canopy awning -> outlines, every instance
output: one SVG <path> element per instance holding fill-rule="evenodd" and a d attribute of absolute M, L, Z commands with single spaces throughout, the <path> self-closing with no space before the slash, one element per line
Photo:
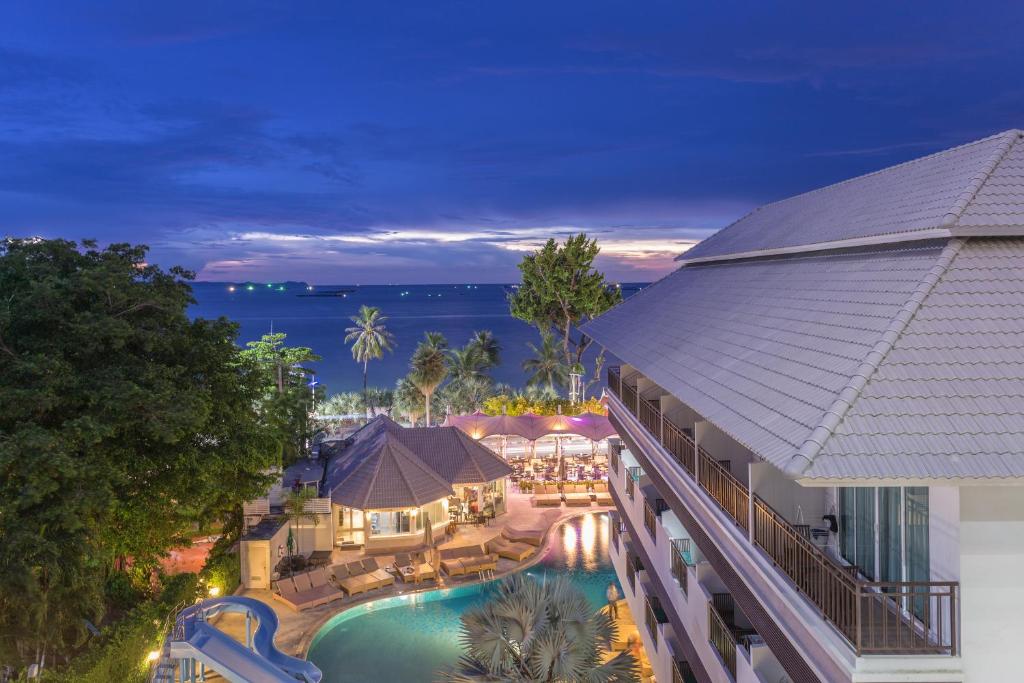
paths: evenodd
<path fill-rule="evenodd" d="M 598 441 L 617 434 L 607 416 L 594 413 L 585 413 L 575 416 L 560 415 L 542 416 L 529 413 L 518 416 L 490 416 L 478 412 L 468 415 L 449 415 L 444 425 L 457 427 L 475 440 L 494 435 L 517 436 L 533 441 L 546 436 L 565 435 L 575 435 Z"/>

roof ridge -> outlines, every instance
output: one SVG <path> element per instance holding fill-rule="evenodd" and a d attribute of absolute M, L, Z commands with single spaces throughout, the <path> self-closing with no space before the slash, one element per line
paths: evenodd
<path fill-rule="evenodd" d="M 803 475 L 840 424 L 868 382 L 916 314 L 922 304 L 954 260 L 967 240 L 953 237 L 943 249 L 936 262 L 893 318 L 879 340 L 872 348 L 824 415 L 819 423 L 805 439 L 798 451 L 791 457 L 784 467 L 786 473 L 797 476 Z"/>
<path fill-rule="evenodd" d="M 397 446 L 401 456 L 407 459 L 449 490 L 453 489 L 449 482 L 448 482 L 426 462 L 400 440 L 389 433 L 386 440 L 389 447 Z M 415 490 L 405 475 L 405 472 L 399 467 L 399 473 L 408 488 L 412 498 L 421 504 Z M 394 458 L 396 454 L 392 452 Z"/>
<path fill-rule="evenodd" d="M 995 170 L 1021 136 L 1021 131 L 1014 129 L 1000 134 L 1004 137 L 1003 143 L 998 146 L 986 164 L 971 181 L 968 187 L 963 191 L 949 211 L 945 215 L 941 225 L 948 228 L 957 223 L 970 203 L 974 200 L 980 190 L 989 179 Z"/>
<path fill-rule="evenodd" d="M 456 427 L 450 427 L 450 429 L 455 429 L 457 433 L 456 436 L 462 450 L 465 458 L 469 460 L 473 468 L 475 468 L 481 479 L 485 481 L 487 480 L 487 475 L 480 466 L 476 458 L 467 445 L 467 440 L 469 437 Z"/>

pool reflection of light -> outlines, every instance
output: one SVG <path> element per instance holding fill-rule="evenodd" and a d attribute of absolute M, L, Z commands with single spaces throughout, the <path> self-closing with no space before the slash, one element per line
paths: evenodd
<path fill-rule="evenodd" d="M 580 540 L 581 544 L 584 568 L 590 570 L 597 566 L 598 557 L 596 553 L 598 528 L 595 519 L 595 515 L 588 514 L 583 517 L 580 532 Z"/>
<path fill-rule="evenodd" d="M 578 547 L 578 537 L 576 528 L 567 524 L 562 527 L 563 532 L 562 537 L 563 548 L 566 558 L 566 565 L 571 568 L 575 566 L 577 561 Z"/>

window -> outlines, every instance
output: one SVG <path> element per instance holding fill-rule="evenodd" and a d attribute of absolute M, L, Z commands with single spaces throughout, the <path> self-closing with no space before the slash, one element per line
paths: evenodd
<path fill-rule="evenodd" d="M 844 559 L 858 567 L 861 574 L 871 580 L 898 582 L 903 581 L 930 581 L 928 487 L 852 487 L 838 489 L 840 536 L 839 550 Z M 922 610 L 924 605 L 914 605 L 915 612 Z"/>
<path fill-rule="evenodd" d="M 392 512 L 370 512 L 371 530 L 371 535 L 377 536 L 410 533 L 411 529 L 411 516 L 409 512 L 405 511 L 396 511 Z"/>

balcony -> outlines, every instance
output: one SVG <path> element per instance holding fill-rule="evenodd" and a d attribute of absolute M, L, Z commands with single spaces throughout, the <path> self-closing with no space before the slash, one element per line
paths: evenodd
<path fill-rule="evenodd" d="M 691 541 L 687 538 L 671 539 L 670 559 L 671 573 L 678 583 L 684 595 L 688 593 L 688 567 L 692 566 L 692 554 L 690 546 Z"/>
<path fill-rule="evenodd" d="M 622 380 L 618 368 L 608 368 L 608 388 L 649 434 L 680 467 L 717 505 L 820 612 L 846 640 L 857 655 L 957 655 L 959 640 L 958 614 L 959 586 L 958 582 L 881 582 L 864 580 L 809 540 L 806 525 L 793 525 L 733 475 L 728 467 L 715 459 L 695 442 L 686 429 L 669 421 L 654 403 L 642 397 L 639 391 Z M 631 477 L 627 477 L 626 488 L 632 499 L 635 486 Z"/>
<path fill-rule="evenodd" d="M 688 661 L 677 659 L 673 661 L 672 679 L 672 683 L 695 683 L 697 680 Z"/>
<path fill-rule="evenodd" d="M 659 646 L 659 636 L 658 625 L 668 623 L 668 618 L 657 597 L 647 596 L 645 599 L 645 623 L 648 631 L 654 644 L 656 650 Z"/>
<path fill-rule="evenodd" d="M 626 477 L 625 484 L 626 492 L 631 501 L 635 499 L 636 485 L 643 475 L 642 469 L 639 467 L 628 467 L 626 470 Z"/>
<path fill-rule="evenodd" d="M 626 565 L 627 579 L 631 590 L 635 595 L 636 591 L 636 575 L 639 571 L 643 571 L 644 567 L 642 562 L 638 556 L 636 556 L 631 549 L 627 551 Z"/>
<path fill-rule="evenodd" d="M 668 507 L 665 501 L 660 498 L 656 498 L 652 503 L 650 500 L 644 499 L 644 525 L 655 544 L 657 540 L 657 521 L 663 511 Z"/>

